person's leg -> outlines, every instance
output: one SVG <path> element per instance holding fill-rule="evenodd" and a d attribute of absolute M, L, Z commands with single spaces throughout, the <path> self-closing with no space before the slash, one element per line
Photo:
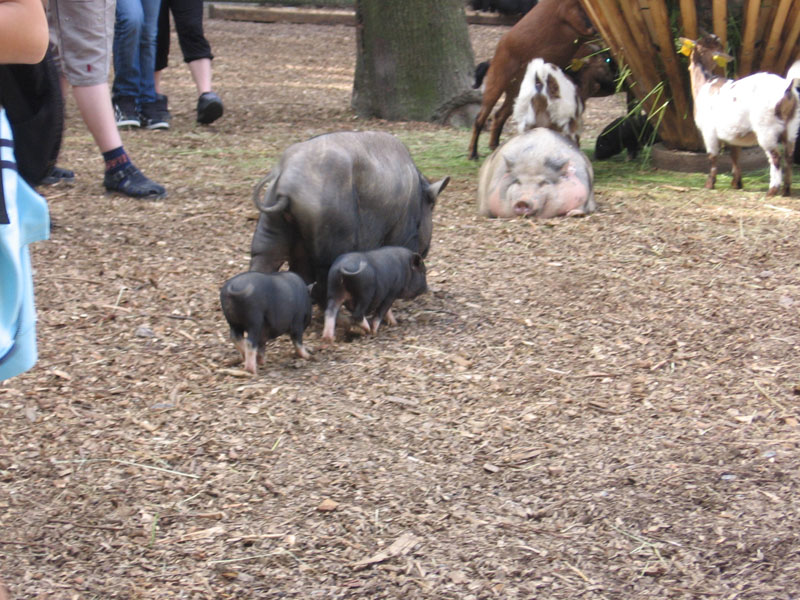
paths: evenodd
<path fill-rule="evenodd" d="M 134 98 L 138 101 L 140 95 L 142 76 L 140 68 L 140 41 L 143 35 L 145 16 L 142 0 L 117 0 L 113 42 L 113 52 L 114 78 L 112 86 L 112 98 L 115 102 L 119 98 Z"/>
<path fill-rule="evenodd" d="M 211 85 L 212 79 L 211 58 L 200 58 L 187 63 L 199 95 L 213 90 Z"/>
<path fill-rule="evenodd" d="M 203 0 L 171 0 L 171 7 L 179 42 L 184 58 L 192 75 L 199 96 L 197 107 L 197 122 L 204 124 L 211 123 L 223 115 L 223 104 L 218 95 L 212 91 L 212 73 L 211 62 L 213 58 L 210 45 L 204 35 L 203 28 Z"/>
<path fill-rule="evenodd" d="M 141 0 L 144 13 L 144 24 L 139 53 L 141 74 L 141 86 L 139 99 L 141 110 L 141 125 L 148 129 L 168 129 L 171 116 L 167 109 L 167 96 L 157 94 L 155 86 L 155 76 L 156 48 L 158 25 L 161 7 L 161 0 Z"/>
<path fill-rule="evenodd" d="M 115 122 L 112 104 L 107 83 L 88 86 L 73 86 L 73 94 L 82 117 L 101 152 L 106 152 L 122 145 L 121 137 Z"/>
<path fill-rule="evenodd" d="M 141 36 L 139 41 L 140 85 L 140 91 L 139 95 L 140 103 L 155 101 L 156 95 L 154 84 L 154 77 L 156 41 L 161 0 L 139 0 L 143 11 L 143 24 Z"/>
<path fill-rule="evenodd" d="M 157 30 L 154 79 L 155 89 L 157 94 L 162 94 L 161 81 L 162 72 L 168 65 L 168 60 L 170 45 L 170 19 L 169 15 L 170 5 L 170 0 L 161 0 Z"/>
<path fill-rule="evenodd" d="M 65 0 L 50 0 L 49 8 L 51 36 L 57 50 L 58 63 L 64 76 L 72 87 L 80 113 L 106 161 L 105 188 L 135 197 L 162 197 L 166 192 L 164 188 L 145 177 L 131 161 L 123 147 L 119 132 L 116 127 L 109 89 L 107 84 L 111 57 L 111 48 L 114 32 L 115 0 L 93 0 L 89 1 Z"/>

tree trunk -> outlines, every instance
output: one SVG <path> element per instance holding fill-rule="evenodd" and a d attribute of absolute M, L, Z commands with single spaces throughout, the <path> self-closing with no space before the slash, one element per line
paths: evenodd
<path fill-rule="evenodd" d="M 352 105 L 358 116 L 382 118 L 392 120 L 415 120 L 428 121 L 441 116 L 441 109 L 470 88 L 472 74 L 474 70 L 474 58 L 465 17 L 463 0 L 356 0 L 356 29 L 357 55 Z"/>

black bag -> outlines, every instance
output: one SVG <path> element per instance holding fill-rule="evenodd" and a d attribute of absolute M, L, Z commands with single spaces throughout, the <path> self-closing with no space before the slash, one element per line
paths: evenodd
<path fill-rule="evenodd" d="M 18 172 L 31 187 L 38 185 L 54 166 L 61 146 L 64 124 L 64 112 L 58 70 L 49 48 L 41 63 L 31 64 L 0 65 L 0 104 L 4 107 L 13 132 Z"/>

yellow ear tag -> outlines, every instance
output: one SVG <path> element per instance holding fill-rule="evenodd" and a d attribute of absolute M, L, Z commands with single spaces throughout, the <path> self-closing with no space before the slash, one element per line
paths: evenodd
<path fill-rule="evenodd" d="M 715 63 L 722 68 L 725 68 L 729 60 L 729 58 L 718 54 L 714 54 L 712 57 Z"/>
<path fill-rule="evenodd" d="M 570 71 L 579 71 L 584 65 L 586 60 L 578 58 L 573 58 L 569 66 Z"/>
<path fill-rule="evenodd" d="M 687 38 L 679 38 L 682 43 L 681 47 L 678 52 L 686 56 L 690 56 L 692 50 L 695 46 L 695 43 L 691 40 Z"/>

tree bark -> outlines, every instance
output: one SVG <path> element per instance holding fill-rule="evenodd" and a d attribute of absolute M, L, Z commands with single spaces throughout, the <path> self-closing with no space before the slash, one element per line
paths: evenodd
<path fill-rule="evenodd" d="M 463 0 L 356 0 L 356 32 L 357 54 L 352 106 L 359 116 L 392 120 L 414 120 L 429 121 L 439 116 L 442 107 L 469 89 L 474 68 L 474 58 L 465 17 Z"/>

